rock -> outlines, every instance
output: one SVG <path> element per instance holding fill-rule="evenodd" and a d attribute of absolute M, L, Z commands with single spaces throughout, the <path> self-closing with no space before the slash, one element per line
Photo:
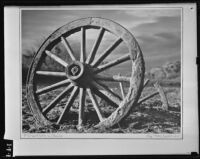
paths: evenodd
<path fill-rule="evenodd" d="M 115 133 L 124 133 L 124 131 L 122 129 L 118 128 L 117 129 L 113 129 L 112 132 Z"/>
<path fill-rule="evenodd" d="M 152 129 L 154 133 L 161 133 L 161 128 L 160 130 L 159 126 L 152 126 Z"/>
<path fill-rule="evenodd" d="M 166 74 L 167 78 L 170 78 L 180 76 L 181 65 L 180 61 L 175 61 L 177 62 L 169 62 L 162 66 L 164 71 Z"/>
<path fill-rule="evenodd" d="M 52 126 L 52 127 L 56 129 L 60 129 L 60 125 L 54 123 L 50 125 Z"/>
<path fill-rule="evenodd" d="M 166 74 L 161 67 L 155 67 L 157 68 L 152 68 L 150 71 L 150 78 L 153 79 L 158 79 L 156 80 L 161 79 L 162 79 L 166 78 Z"/>
<path fill-rule="evenodd" d="M 26 130 L 29 130 L 30 128 L 31 127 L 27 124 L 23 124 L 22 128 Z"/>
<path fill-rule="evenodd" d="M 31 133 L 36 132 L 36 128 L 34 126 L 30 126 L 29 132 Z"/>
<path fill-rule="evenodd" d="M 152 68 L 149 72 L 145 72 L 145 76 L 148 78 L 156 80 L 159 80 L 169 78 L 175 78 L 180 76 L 181 68 L 181 63 L 180 61 L 176 61 L 174 62 L 168 62 L 165 64 L 159 67 Z"/>
<path fill-rule="evenodd" d="M 167 128 L 164 130 L 168 133 L 173 133 L 173 128 Z"/>

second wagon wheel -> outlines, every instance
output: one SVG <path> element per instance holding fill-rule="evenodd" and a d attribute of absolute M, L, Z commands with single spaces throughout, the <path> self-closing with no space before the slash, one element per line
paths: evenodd
<path fill-rule="evenodd" d="M 90 17 L 73 21 L 63 26 L 50 35 L 41 46 L 33 59 L 29 72 L 27 80 L 27 96 L 28 102 L 35 117 L 39 123 L 45 125 L 53 123 L 61 124 L 65 121 L 68 114 L 71 110 L 72 105 L 76 102 L 78 106 L 78 125 L 82 126 L 84 117 L 86 104 L 86 96 L 90 99 L 92 106 L 95 111 L 99 121 L 95 126 L 99 126 L 110 127 L 119 122 L 137 102 L 142 90 L 144 75 L 144 63 L 142 53 L 136 40 L 130 32 L 117 23 L 107 19 Z M 129 79 L 109 74 L 101 74 L 101 73 L 126 61 L 130 61 L 131 65 L 131 78 Z M 123 100 L 119 95 L 105 84 L 107 82 L 125 82 L 129 81 L 130 83 L 127 93 Z M 104 36 L 107 33 L 112 34 L 116 40 L 106 49 L 97 57 L 97 52 Z M 87 31 L 91 29 L 98 30 L 98 34 L 92 48 L 88 54 L 86 53 L 87 37 Z M 72 35 L 77 33 L 81 36 L 76 38 L 80 41 L 79 58 L 74 52 L 74 48 L 70 44 L 68 38 Z M 123 42 L 126 46 L 128 52 L 121 52 L 119 57 L 115 58 L 110 61 L 106 61 L 107 57 Z M 98 99 L 100 98 L 106 101 L 108 106 L 116 107 L 107 117 L 102 110 Z M 50 80 L 50 76 L 61 80 L 42 87 L 38 87 L 39 79 Z M 66 57 L 55 54 L 56 47 L 54 47 L 58 44 L 64 46 Z M 59 108 L 59 112 L 55 118 L 51 119 L 54 108 Z M 59 65 L 59 67 L 53 68 L 51 67 L 55 65 L 48 66 L 48 59 Z M 61 92 L 56 94 L 56 91 L 60 89 L 62 87 Z M 62 102 L 62 107 L 58 104 Z M 48 78 L 40 78 L 45 76 Z M 51 102 L 49 100 L 51 96 Z"/>

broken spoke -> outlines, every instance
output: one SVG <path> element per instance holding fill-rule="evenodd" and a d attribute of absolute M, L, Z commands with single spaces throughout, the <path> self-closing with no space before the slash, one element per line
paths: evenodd
<path fill-rule="evenodd" d="M 153 97 L 154 96 L 160 94 L 157 92 L 155 92 L 143 98 L 138 101 L 138 105 L 139 105 L 143 102 Z"/>
<path fill-rule="evenodd" d="M 130 82 L 130 77 L 121 76 L 117 75 L 111 76 L 96 75 L 95 76 L 95 80 L 98 80 L 112 82 Z"/>

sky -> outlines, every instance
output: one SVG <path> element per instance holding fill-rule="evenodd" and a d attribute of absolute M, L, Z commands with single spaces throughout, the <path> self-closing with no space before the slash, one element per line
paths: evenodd
<path fill-rule="evenodd" d="M 142 50 L 147 68 L 155 67 L 162 65 L 167 62 L 171 61 L 180 60 L 181 50 L 181 10 L 176 8 L 167 8 L 163 9 L 157 8 L 152 8 L 144 9 L 138 8 L 130 9 L 125 10 L 23 10 L 21 16 L 21 25 L 22 47 L 22 53 L 27 54 L 27 49 L 33 48 L 37 48 L 42 42 L 42 41 L 58 28 L 71 21 L 82 18 L 89 17 L 100 17 L 112 20 L 122 25 L 131 32 L 138 42 Z M 91 34 L 86 38 L 95 38 L 96 34 Z"/>

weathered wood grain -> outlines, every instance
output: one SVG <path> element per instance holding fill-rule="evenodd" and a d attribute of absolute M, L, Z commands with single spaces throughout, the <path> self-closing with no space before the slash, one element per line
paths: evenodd
<path fill-rule="evenodd" d="M 156 88 L 160 95 L 162 103 L 162 109 L 167 111 L 169 106 L 168 101 L 163 89 L 157 81 L 154 85 L 155 89 Z"/>
<path fill-rule="evenodd" d="M 125 98 L 119 105 L 117 109 L 107 118 L 101 120 L 97 127 L 102 126 L 106 127 L 110 127 L 118 123 L 130 110 L 130 108 L 135 107 L 140 96 L 143 87 L 145 67 L 142 52 L 136 40 L 131 33 L 119 24 L 110 20 L 101 18 L 97 18 L 89 17 L 90 18 L 85 18 L 73 21 L 63 26 L 58 29 L 47 38 L 41 46 L 36 54 L 35 54 L 28 73 L 27 84 L 27 96 L 29 105 L 36 119 L 39 124 L 44 125 L 50 124 L 49 120 L 43 115 L 40 103 L 36 94 L 36 81 L 37 75 L 36 73 L 39 69 L 42 64 L 44 59 L 47 55 L 44 50 L 50 50 L 57 44 L 61 41 L 61 37 L 66 38 L 70 35 L 80 31 L 83 26 L 86 30 L 91 28 L 96 29 L 104 28 L 102 29 L 111 33 L 122 39 L 125 44 L 127 45 L 129 54 L 125 55 L 121 58 L 104 65 L 100 66 L 100 72 L 105 70 L 127 60 L 131 60 L 132 64 L 132 74 L 130 80 L 130 85 L 129 90 Z M 95 47 L 94 51 L 96 51 L 98 47 L 94 46 Z M 98 41 L 100 44 L 101 36 Z M 58 60 L 64 65 L 63 61 Z M 93 59 L 89 61 L 91 63 Z M 68 51 L 70 51 L 68 47 Z M 69 108 L 70 106 L 66 107 Z"/>

